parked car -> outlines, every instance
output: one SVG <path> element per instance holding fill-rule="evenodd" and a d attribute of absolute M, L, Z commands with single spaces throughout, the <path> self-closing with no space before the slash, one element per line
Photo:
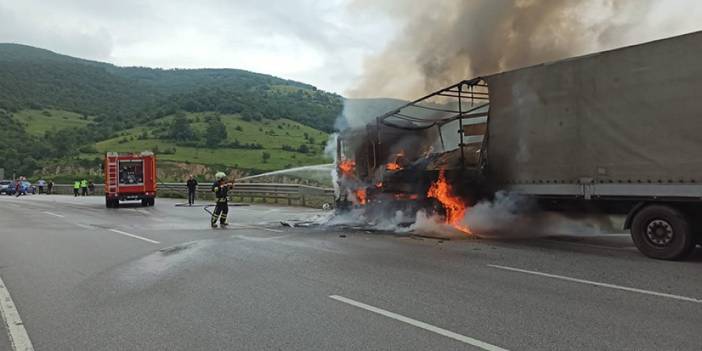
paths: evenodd
<path fill-rule="evenodd" d="M 36 194 L 36 188 L 31 182 L 24 180 L 22 181 L 21 182 L 21 186 L 25 193 L 30 194 L 28 193 L 35 194 Z"/>
<path fill-rule="evenodd" d="M 0 194 L 13 195 L 15 192 L 15 182 L 11 180 L 0 180 Z"/>

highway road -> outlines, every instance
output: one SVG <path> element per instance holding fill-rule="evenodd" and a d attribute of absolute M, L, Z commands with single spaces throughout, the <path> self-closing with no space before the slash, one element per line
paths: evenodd
<path fill-rule="evenodd" d="M 699 249 L 691 260 L 683 262 L 656 261 L 641 256 L 625 235 L 554 236 L 515 240 L 444 240 L 336 227 L 289 228 L 279 225 L 281 219 L 307 219 L 321 214 L 317 210 L 259 205 L 230 208 L 231 228 L 212 230 L 201 207 L 176 207 L 176 200 L 158 199 L 154 208 L 132 207 L 106 210 L 103 198 L 36 195 L 19 198 L 0 196 L 0 292 L 3 315 L 10 325 L 0 325 L 0 350 L 28 349 L 43 350 L 675 350 L 700 350 L 702 343 L 702 253 Z"/>

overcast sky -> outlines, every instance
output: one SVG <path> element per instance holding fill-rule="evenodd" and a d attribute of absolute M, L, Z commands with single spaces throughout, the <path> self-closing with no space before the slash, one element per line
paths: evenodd
<path fill-rule="evenodd" d="M 143 66 L 169 68 L 239 68 L 306 82 L 326 90 L 344 94 L 355 87 L 363 75 L 364 61 L 375 56 L 392 54 L 396 43 L 411 39 L 402 28 L 409 24 L 418 26 L 407 13 L 417 5 L 425 5 L 431 16 L 439 3 L 396 0 L 120 0 L 0 0 L 0 41 L 27 44 L 78 57 L 108 62 L 124 66 Z M 646 0 L 655 4 L 645 15 L 631 14 L 639 19 L 637 26 L 617 44 L 627 44 L 702 28 L 702 2 L 698 0 Z M 378 69 L 401 81 L 391 66 Z M 588 0 L 617 4 L 620 0 Z M 377 92 L 390 96 L 393 92 Z M 374 75 L 380 71 L 366 70 Z M 474 0 L 443 0 L 448 1 L 478 1 Z M 505 2 L 509 0 L 485 0 Z M 635 5 L 639 2 L 628 0 Z"/>
<path fill-rule="evenodd" d="M 360 74 L 363 57 L 381 50 L 397 30 L 391 19 L 380 12 L 366 11 L 359 15 L 348 0 L 304 0 L 300 1 L 272 0 L 261 1 L 251 0 L 152 0 L 148 1 L 128 0 L 112 1 L 88 0 L 0 0 L 0 42 L 12 42 L 41 47 L 64 54 L 122 65 L 173 68 L 199 68 L 204 67 L 239 68 L 307 82 L 326 90 L 343 93 Z"/>

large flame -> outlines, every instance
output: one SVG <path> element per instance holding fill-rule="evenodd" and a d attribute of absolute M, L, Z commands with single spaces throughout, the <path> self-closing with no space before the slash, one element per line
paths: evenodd
<path fill-rule="evenodd" d="M 352 176 L 355 168 L 355 161 L 351 160 L 342 160 L 338 165 L 338 167 L 342 174 L 348 176 Z"/>
<path fill-rule="evenodd" d="M 427 193 L 427 197 L 434 198 L 440 202 L 446 213 L 445 218 L 446 223 L 463 232 L 469 234 L 471 233 L 468 227 L 461 223 L 467 210 L 467 207 L 461 199 L 453 194 L 452 189 L 446 180 L 444 170 L 442 169 L 436 182 L 432 184 Z"/>

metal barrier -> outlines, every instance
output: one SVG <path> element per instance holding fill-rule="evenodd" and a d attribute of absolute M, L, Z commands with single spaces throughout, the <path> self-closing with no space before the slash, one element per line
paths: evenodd
<path fill-rule="evenodd" d="M 255 202 L 258 198 L 265 203 L 272 199 L 276 204 L 281 200 L 290 205 L 310 206 L 317 207 L 325 203 L 334 203 L 334 194 L 333 189 L 296 184 L 260 183 L 235 183 L 233 190 L 229 193 L 231 198 L 244 202 L 244 201 Z M 157 196 L 166 197 L 174 195 L 187 199 L 187 188 L 185 183 L 159 183 L 157 189 Z M 213 199 L 214 196 L 210 189 L 210 184 L 199 184 L 197 192 L 197 199 Z M 58 194 L 73 194 L 73 184 L 54 184 L 53 193 Z M 95 191 L 90 195 L 104 195 L 104 189 L 103 184 L 95 184 Z"/>
<path fill-rule="evenodd" d="M 333 203 L 334 197 L 333 189 L 296 184 L 262 183 L 235 183 L 233 190 L 230 193 L 230 198 L 253 202 L 257 199 L 261 199 L 265 202 L 270 199 L 278 203 L 281 199 L 289 205 L 297 204 L 302 206 L 317 205 L 319 201 Z M 158 192 L 173 191 L 187 197 L 187 186 L 183 183 L 159 183 Z M 209 199 L 213 198 L 213 194 L 210 190 L 210 184 L 198 186 L 197 198 L 205 198 Z"/>
<path fill-rule="evenodd" d="M 57 194 L 73 194 L 73 184 L 54 184 L 52 191 L 52 193 Z M 104 189 L 103 184 L 94 184 L 94 192 L 88 194 L 92 195 L 96 195 L 103 196 L 104 194 Z M 48 191 L 48 190 L 45 186 L 45 190 Z"/>

